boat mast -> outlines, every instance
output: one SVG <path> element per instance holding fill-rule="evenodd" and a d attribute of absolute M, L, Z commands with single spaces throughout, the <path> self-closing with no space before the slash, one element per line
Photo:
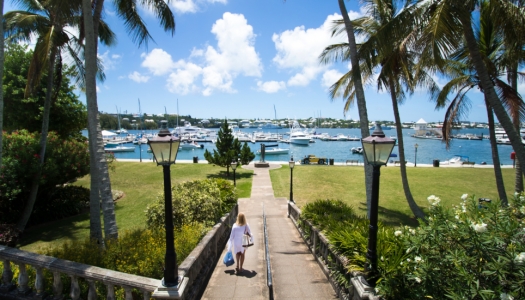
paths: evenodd
<path fill-rule="evenodd" d="M 120 118 L 120 114 L 117 106 L 116 107 L 117 113 L 118 125 L 118 129 L 120 135 L 121 132 Z"/>

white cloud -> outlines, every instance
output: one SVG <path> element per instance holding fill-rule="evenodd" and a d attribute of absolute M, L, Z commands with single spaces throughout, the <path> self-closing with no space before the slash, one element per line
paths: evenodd
<path fill-rule="evenodd" d="M 257 82 L 258 90 L 268 93 L 275 93 L 286 88 L 286 86 L 285 82 L 281 81 L 280 82 L 276 81 L 269 81 L 265 82 L 259 81 Z"/>
<path fill-rule="evenodd" d="M 98 57 L 102 62 L 105 71 L 115 69 L 117 64 L 119 64 L 121 60 L 121 56 L 117 54 L 112 54 L 111 55 L 109 51 L 107 51 L 102 54 L 98 54 Z"/>
<path fill-rule="evenodd" d="M 143 53 L 141 56 L 144 60 L 141 65 L 142 66 L 148 68 L 150 72 L 157 76 L 164 75 L 168 73 L 175 67 L 171 55 L 165 51 L 161 49 L 155 48 L 151 52 L 147 54 Z"/>
<path fill-rule="evenodd" d="M 281 69 L 288 69 L 293 72 L 297 72 L 287 83 L 291 86 L 302 86 L 306 85 L 328 67 L 320 64 L 318 58 L 324 48 L 332 44 L 345 41 L 346 36 L 342 35 L 332 38 L 330 30 L 334 20 L 341 18 L 338 14 L 328 15 L 325 21 L 320 27 L 307 29 L 303 26 L 296 27 L 292 30 L 288 30 L 278 34 L 274 34 L 272 38 L 278 54 L 272 59 Z"/>
<path fill-rule="evenodd" d="M 195 13 L 199 11 L 200 7 L 208 3 L 214 4 L 215 3 L 227 4 L 227 0 L 175 0 L 170 3 L 171 7 L 178 13 L 184 14 L 185 13 Z"/>
<path fill-rule="evenodd" d="M 139 72 L 135 71 L 134 72 L 128 75 L 128 78 L 138 83 L 148 82 L 146 81 L 148 81 L 150 77 L 148 76 L 141 75 Z"/>
<path fill-rule="evenodd" d="M 203 49 L 194 48 L 188 58 L 174 62 L 170 54 L 162 49 L 154 49 L 149 53 L 142 54 L 143 61 L 142 66 L 148 69 L 152 74 L 157 76 L 168 75 L 167 82 L 167 87 L 170 92 L 177 93 L 187 93 L 200 91 L 205 96 L 211 95 L 215 91 L 231 93 L 237 92 L 233 87 L 234 79 L 239 76 L 260 77 L 263 69 L 259 56 L 254 46 L 256 36 L 244 16 L 227 12 L 213 25 L 211 31 L 216 36 L 217 46 L 210 45 Z M 200 78 L 202 84 L 197 84 Z"/>
<path fill-rule="evenodd" d="M 174 72 L 170 74 L 167 80 L 167 87 L 170 92 L 184 95 L 198 90 L 198 86 L 194 83 L 196 79 L 202 72 L 202 68 L 192 63 L 186 63 L 182 61 L 176 62 L 180 67 Z"/>
<path fill-rule="evenodd" d="M 322 77 L 321 84 L 323 87 L 328 88 L 330 87 L 341 78 L 344 74 L 336 70 L 335 70 L 331 69 L 333 70 L 328 70 L 324 72 Z"/>

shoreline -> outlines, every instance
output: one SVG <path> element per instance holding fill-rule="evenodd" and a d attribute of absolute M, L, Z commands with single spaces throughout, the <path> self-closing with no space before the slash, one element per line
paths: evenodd
<path fill-rule="evenodd" d="M 454 165 L 440 164 L 440 166 L 435 168 L 494 168 L 494 165 L 483 165 L 479 164 L 469 165 Z M 334 162 L 334 166 L 346 166 L 350 167 L 363 166 L 362 162 L 358 164 L 353 163 L 339 162 Z M 407 162 L 407 167 L 411 168 L 418 167 L 430 168 L 434 167 L 433 164 L 429 164 L 419 163 L 415 167 L 414 163 Z M 117 158 L 116 161 L 127 162 L 140 162 L 140 159 L 123 159 Z M 267 161 L 267 163 L 274 164 L 287 165 L 289 161 Z M 177 163 L 189 164 L 194 163 L 193 160 L 177 160 Z M 390 167 L 399 167 L 399 164 L 393 163 L 389 163 L 385 166 Z M 142 163 L 151 163 L 154 162 L 150 159 L 146 159 L 142 158 Z M 208 164 L 207 160 L 200 160 L 196 163 L 201 164 Z M 513 165 L 501 165 L 501 168 L 513 168 Z M 253 161 L 248 165 L 252 166 L 256 163 Z M 301 164 L 296 161 L 296 166 L 301 166 Z"/>

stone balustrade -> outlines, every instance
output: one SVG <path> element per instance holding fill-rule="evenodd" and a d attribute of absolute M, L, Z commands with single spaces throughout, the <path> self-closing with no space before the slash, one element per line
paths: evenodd
<path fill-rule="evenodd" d="M 0 258 L 3 262 L 3 269 L 0 288 L 0 299 L 42 299 L 48 295 L 44 295 L 44 286 L 51 283 L 44 283 L 43 269 L 49 270 L 53 275 L 52 288 L 53 292 L 52 299 L 63 299 L 64 286 L 61 276 L 65 274 L 71 278 L 71 284 L 68 297 L 75 300 L 80 298 L 80 288 L 79 281 L 84 281 L 88 287 L 87 300 L 97 299 L 95 284 L 99 282 L 105 285 L 107 289 L 106 299 L 115 299 L 115 287 L 123 287 L 126 300 L 133 300 L 132 290 L 136 289 L 141 292 L 143 299 L 159 298 L 192 300 L 200 297 L 206 286 L 205 285 L 228 239 L 231 227 L 235 221 L 238 213 L 238 207 L 236 204 L 231 212 L 223 217 L 204 237 L 190 254 L 179 266 L 178 273 L 184 279 L 184 283 L 174 296 L 167 294 L 156 296 L 155 291 L 162 289 L 161 280 L 138 276 L 42 255 L 0 245 Z M 26 266 L 31 266 L 35 271 L 34 286 L 29 286 L 29 275 Z M 17 283 L 13 284 L 13 274 L 11 263 L 18 265 L 18 274 Z"/>
<path fill-rule="evenodd" d="M 373 288 L 367 285 L 361 273 L 357 272 L 348 272 L 347 268 L 348 260 L 334 249 L 330 247 L 329 241 L 312 223 L 307 220 L 300 220 L 301 210 L 292 202 L 288 202 L 288 206 L 289 215 L 305 242 L 314 256 L 337 293 L 340 299 L 347 299 L 358 300 L 365 299 L 376 300 L 381 298 L 375 295 Z M 345 277 L 347 281 L 352 283 L 349 287 L 342 286 L 334 277 L 334 273 Z"/>

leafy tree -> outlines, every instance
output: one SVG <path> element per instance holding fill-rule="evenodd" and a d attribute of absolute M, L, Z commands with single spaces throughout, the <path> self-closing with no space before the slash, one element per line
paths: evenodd
<path fill-rule="evenodd" d="M 0 90 L 0 169 L 2 166 L 2 159 L 3 129 L 3 119 L 4 107 L 3 90 Z M 3 77 L 4 51 L 4 47 L 0 47 L 0 86 L 3 86 Z M 3 27 L 0 27 L 0 45 L 4 45 L 4 31 Z M 0 0 L 0 15 L 3 15 L 4 0 Z M 2 22 L 3 24 L 3 20 L 2 18 Z"/>
<path fill-rule="evenodd" d="M 241 148 L 241 152 L 239 158 L 239 159 L 242 165 L 246 165 L 250 163 L 255 157 L 255 155 L 251 150 L 248 145 L 246 141 Z"/>
<path fill-rule="evenodd" d="M 39 182 L 38 199 L 35 203 L 35 210 L 44 211 L 48 210 L 49 206 L 53 201 L 52 195 L 65 184 L 89 173 L 87 145 L 85 137 L 79 140 L 71 138 L 63 139 L 54 132 L 48 132 L 48 146 L 46 160 L 41 170 L 39 164 L 39 133 L 35 132 L 31 133 L 26 130 L 20 130 L 5 134 L 3 148 L 3 166 L 0 172 L 0 212 L 1 210 L 0 222 L 16 222 L 20 217 L 28 199 L 29 189 L 35 174 L 43 172 Z M 70 197 L 67 202 L 74 203 L 77 199 Z"/>
<path fill-rule="evenodd" d="M 25 129 L 31 132 L 37 132 L 41 130 L 42 122 L 42 109 L 45 97 L 45 90 L 39 90 L 32 96 L 24 98 L 24 91 L 27 84 L 27 74 L 33 52 L 23 45 L 10 43 L 6 45 L 4 68 L 4 84 L 3 88 L 4 94 L 4 129 L 9 132 L 14 130 Z M 49 130 L 57 133 L 63 138 L 74 137 L 79 138 L 81 135 L 81 130 L 86 127 L 87 121 L 87 113 L 86 108 L 74 93 L 74 86 L 69 78 L 75 75 L 73 68 L 66 67 L 64 71 L 64 75 L 57 98 L 50 113 L 50 119 L 54 120 L 49 125 Z M 48 75 L 42 75 L 41 84 L 45 84 Z"/>
<path fill-rule="evenodd" d="M 215 164 L 219 166 L 227 168 L 227 176 L 229 176 L 229 170 L 232 164 L 232 161 L 236 161 L 241 153 L 241 145 L 237 138 L 234 137 L 226 119 L 225 119 L 218 133 L 218 137 L 216 143 L 216 149 L 213 150 L 213 154 L 206 150 L 204 154 L 205 159 L 211 164 Z"/>

